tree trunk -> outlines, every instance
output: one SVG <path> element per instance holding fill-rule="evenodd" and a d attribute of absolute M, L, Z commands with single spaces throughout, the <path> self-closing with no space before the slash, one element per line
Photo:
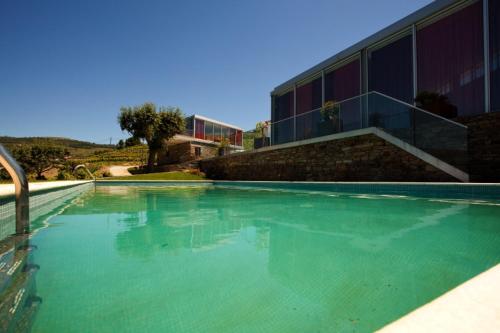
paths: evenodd
<path fill-rule="evenodd" d="M 155 160 L 156 158 L 157 150 L 152 148 L 149 148 L 148 154 L 147 169 L 148 172 L 152 172 L 154 167 Z"/>

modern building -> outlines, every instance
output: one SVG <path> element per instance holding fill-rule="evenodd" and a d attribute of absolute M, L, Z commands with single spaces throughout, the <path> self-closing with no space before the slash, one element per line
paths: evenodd
<path fill-rule="evenodd" d="M 500 0 L 437 0 L 408 16 L 309 69 L 278 86 L 271 92 L 272 145 L 301 140 L 373 126 L 385 128 L 405 141 L 412 143 L 427 132 L 460 132 L 460 126 L 453 127 L 454 122 L 445 122 L 442 118 L 450 118 L 457 122 L 463 119 L 500 111 Z M 440 112 L 427 108 L 427 111 L 438 113 L 435 117 L 410 106 L 415 106 L 415 99 L 422 93 L 433 93 L 446 96 L 452 107 L 450 112 Z M 447 139 L 448 141 L 467 139 L 467 132 Z M 440 126 L 430 126 L 439 122 Z M 419 148 L 426 146 L 420 142 Z M 426 141 L 434 141 L 428 137 Z"/>
<path fill-rule="evenodd" d="M 176 136 L 169 142 L 168 149 L 159 156 L 159 164 L 171 164 L 188 162 L 200 159 L 213 157 L 219 154 L 220 148 L 224 148 L 224 153 L 229 153 L 243 150 L 242 138 L 243 130 L 239 127 L 198 115 L 193 115 L 186 118 L 186 129 L 184 133 Z"/>

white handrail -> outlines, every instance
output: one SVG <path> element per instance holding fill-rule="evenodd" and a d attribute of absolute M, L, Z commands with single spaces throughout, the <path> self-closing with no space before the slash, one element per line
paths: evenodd
<path fill-rule="evenodd" d="M 24 234 L 29 233 L 29 184 L 25 173 L 21 166 L 17 162 L 0 143 L 0 163 L 7 171 L 13 180 L 15 187 L 16 225 L 16 234 Z"/>

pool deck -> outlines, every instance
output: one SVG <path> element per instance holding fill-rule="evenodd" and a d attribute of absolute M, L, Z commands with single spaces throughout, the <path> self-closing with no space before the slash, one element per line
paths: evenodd
<path fill-rule="evenodd" d="M 80 180 L 78 181 L 55 181 L 41 182 L 29 183 L 29 189 L 30 193 L 51 189 L 61 188 L 90 182 L 92 181 L 86 180 Z M 14 184 L 0 184 L 0 197 L 2 197 L 14 195 L 15 191 Z"/>
<path fill-rule="evenodd" d="M 486 333 L 493 332 L 500 332 L 500 264 L 499 264 L 469 280 L 434 300 L 413 311 L 383 328 L 377 332 L 383 333 L 404 332 L 408 333 L 417 332 L 424 332 L 428 333 L 437 332 L 445 333 L 478 332 Z"/>

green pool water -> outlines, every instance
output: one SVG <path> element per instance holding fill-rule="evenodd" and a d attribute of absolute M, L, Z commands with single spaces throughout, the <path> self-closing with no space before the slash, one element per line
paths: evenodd
<path fill-rule="evenodd" d="M 372 332 L 500 262 L 500 203 L 495 201 L 478 201 L 322 192 L 229 188 L 200 185 L 185 187 L 151 186 L 100 186 L 83 194 L 42 224 L 30 241 L 37 247 L 32 254 L 33 260 L 40 268 L 35 277 L 37 293 L 42 299 L 32 327 L 32 332 Z"/>

